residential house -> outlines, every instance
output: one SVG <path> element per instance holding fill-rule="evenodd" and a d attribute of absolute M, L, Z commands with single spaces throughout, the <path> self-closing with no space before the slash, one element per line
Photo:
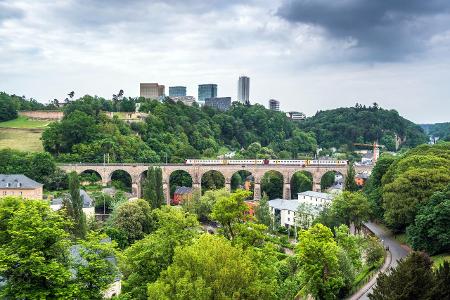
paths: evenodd
<path fill-rule="evenodd" d="M 298 193 L 298 199 L 289 200 L 283 199 L 275 199 L 269 201 L 270 212 L 274 220 L 274 224 L 287 227 L 296 226 L 307 227 L 305 224 L 311 225 L 313 221 L 324 208 L 330 204 L 334 196 L 330 194 L 310 191 Z"/>
<path fill-rule="evenodd" d="M 325 206 L 330 205 L 334 197 L 332 194 L 319 192 L 311 191 L 306 191 L 304 192 L 298 193 L 298 197 L 299 203 L 304 203 L 312 206 L 317 208 L 318 209 L 322 210 Z"/>
<path fill-rule="evenodd" d="M 181 187 L 177 187 L 174 193 L 172 202 L 174 205 L 178 205 L 182 203 L 183 201 L 191 198 L 193 193 L 193 189 L 191 187 L 187 187 L 183 186 Z"/>
<path fill-rule="evenodd" d="M 80 197 L 82 198 L 83 202 L 83 207 L 82 209 L 86 216 L 86 218 L 89 218 L 95 216 L 95 207 L 93 199 L 89 196 L 85 190 L 80 189 Z M 51 201 L 50 207 L 55 211 L 57 211 L 61 209 L 63 205 L 63 201 L 64 197 L 60 197 L 52 200 Z M 67 196 L 69 195 L 64 195 Z"/>
<path fill-rule="evenodd" d="M 43 184 L 37 182 L 22 174 L 0 174 L 0 197 L 11 196 L 19 196 L 28 199 L 43 199 Z"/>

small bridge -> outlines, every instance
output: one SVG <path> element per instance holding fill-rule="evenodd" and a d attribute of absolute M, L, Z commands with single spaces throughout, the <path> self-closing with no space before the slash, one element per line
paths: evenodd
<path fill-rule="evenodd" d="M 75 171 L 80 174 L 86 171 L 94 171 L 100 175 L 103 187 L 110 184 L 113 173 L 120 170 L 129 174 L 132 182 L 132 194 L 137 197 L 141 197 L 142 193 L 141 182 L 145 177 L 145 173 L 149 167 L 157 167 L 161 168 L 163 177 L 163 187 L 166 200 L 170 202 L 170 188 L 169 184 L 171 174 L 176 171 L 185 171 L 191 176 L 193 188 L 201 188 L 201 180 L 203 175 L 209 171 L 216 171 L 223 175 L 225 182 L 225 188 L 231 191 L 231 179 L 234 174 L 242 170 L 250 172 L 254 178 L 254 199 L 258 201 L 261 197 L 261 180 L 265 173 L 271 171 L 275 171 L 279 173 L 283 176 L 283 195 L 285 199 L 290 199 L 291 193 L 291 181 L 292 177 L 296 172 L 303 171 L 311 173 L 313 180 L 313 190 L 320 191 L 320 184 L 322 176 L 329 171 L 339 172 L 345 178 L 347 174 L 347 166 L 311 166 L 289 165 L 274 164 L 266 165 L 252 164 L 234 165 L 230 164 L 212 165 L 167 164 L 116 163 L 105 164 L 85 163 L 78 164 L 60 164 L 60 168 L 67 172 Z M 373 166 L 355 166 L 356 173 L 372 170 Z"/>

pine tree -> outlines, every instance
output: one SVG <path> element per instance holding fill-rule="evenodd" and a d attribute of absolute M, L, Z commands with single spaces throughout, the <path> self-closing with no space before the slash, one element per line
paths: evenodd
<path fill-rule="evenodd" d="M 158 200 L 155 188 L 156 184 L 155 171 L 153 167 L 149 167 L 147 174 L 147 177 L 144 183 L 143 188 L 143 197 L 150 205 L 153 209 L 160 207 L 160 205 L 158 205 Z"/>
<path fill-rule="evenodd" d="M 85 215 L 83 211 L 83 200 L 80 194 L 80 185 L 78 176 L 76 172 L 71 172 L 69 175 L 69 189 L 71 205 L 71 209 L 68 210 L 68 214 L 72 217 L 74 222 L 73 233 L 77 238 L 85 238 L 87 230 L 86 219 Z"/>
<path fill-rule="evenodd" d="M 427 254 L 420 252 L 411 252 L 404 260 L 400 260 L 396 268 L 395 269 L 391 268 L 388 272 L 380 274 L 372 293 L 368 295 L 370 300 L 408 299 L 426 300 L 431 299 L 444 299 L 442 298 L 429 298 L 430 293 L 434 285 L 434 277 L 432 269 L 432 263 Z"/>
<path fill-rule="evenodd" d="M 269 210 L 268 197 L 266 193 L 264 193 L 264 194 L 255 210 L 255 216 L 260 224 L 263 224 L 269 227 L 270 227 L 272 222 L 272 218 Z"/>
<path fill-rule="evenodd" d="M 165 204 L 164 192 L 163 189 L 162 176 L 162 172 L 161 168 L 155 168 L 155 189 L 157 200 L 159 204 L 159 206 L 161 206 Z"/>
<path fill-rule="evenodd" d="M 344 189 L 351 192 L 358 191 L 358 186 L 356 185 L 355 178 L 355 171 L 354 167 L 352 163 L 348 164 L 347 175 L 345 179 L 345 185 Z"/>

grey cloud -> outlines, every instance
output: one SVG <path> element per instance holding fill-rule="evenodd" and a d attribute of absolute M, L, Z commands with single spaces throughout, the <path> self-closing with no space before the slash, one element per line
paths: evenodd
<path fill-rule="evenodd" d="M 130 0 L 126 1 L 120 0 L 79 0 L 73 2 L 67 7 L 60 8 L 56 11 L 60 16 L 64 16 L 65 20 L 75 26 L 80 26 L 84 28 L 113 25 L 114 24 L 140 22 L 154 22 L 155 27 L 158 25 L 164 25 L 165 19 L 169 18 L 175 14 L 205 14 L 214 11 L 220 11 L 239 3 L 250 3 L 249 1 L 233 0 L 226 1 L 222 0 L 154 0 L 150 1 L 146 0 Z"/>
<path fill-rule="evenodd" d="M 12 7 L 8 6 L 5 2 L 0 1 L 0 22 L 1 24 L 4 20 L 11 19 L 19 18 L 23 17 L 24 13 L 19 9 Z"/>
<path fill-rule="evenodd" d="M 357 58 L 375 61 L 391 61 L 400 60 L 410 55 L 416 55 L 426 50 L 427 41 L 435 34 L 442 32 L 450 28 L 450 2 L 445 0 L 324 0 L 285 0 L 277 11 L 277 15 L 290 22 L 307 24 L 320 27 L 332 38 L 352 40 L 354 45 L 350 49 Z"/>

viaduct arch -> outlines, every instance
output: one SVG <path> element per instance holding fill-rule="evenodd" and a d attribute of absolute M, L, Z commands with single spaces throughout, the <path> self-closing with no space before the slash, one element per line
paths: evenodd
<path fill-rule="evenodd" d="M 283 165 L 255 165 L 251 164 L 243 165 L 197 165 L 175 164 L 164 164 L 160 165 L 156 164 L 122 163 L 101 164 L 89 163 L 82 163 L 78 164 L 62 164 L 58 167 L 67 172 L 75 171 L 79 174 L 85 171 L 96 171 L 101 177 L 103 187 L 110 183 L 113 171 L 121 170 L 126 172 L 131 176 L 132 182 L 132 194 L 137 197 L 141 197 L 142 193 L 141 188 L 141 180 L 145 171 L 152 166 L 161 168 L 163 177 L 163 187 L 165 196 L 167 203 L 170 203 L 170 192 L 169 188 L 170 176 L 173 172 L 180 170 L 185 171 L 192 177 L 192 188 L 201 188 L 201 177 L 207 172 L 213 170 L 222 174 L 225 179 L 225 188 L 231 191 L 231 179 L 234 173 L 243 170 L 250 172 L 254 177 L 254 199 L 258 201 L 261 197 L 261 180 L 265 173 L 269 171 L 277 171 L 283 175 L 283 197 L 290 200 L 291 192 L 291 180 L 293 175 L 299 171 L 306 171 L 311 173 L 313 177 L 313 191 L 320 191 L 320 182 L 323 175 L 329 171 L 335 171 L 340 173 L 345 177 L 347 174 L 347 166 L 317 166 Z M 356 173 L 372 170 L 373 166 L 354 166 Z"/>

